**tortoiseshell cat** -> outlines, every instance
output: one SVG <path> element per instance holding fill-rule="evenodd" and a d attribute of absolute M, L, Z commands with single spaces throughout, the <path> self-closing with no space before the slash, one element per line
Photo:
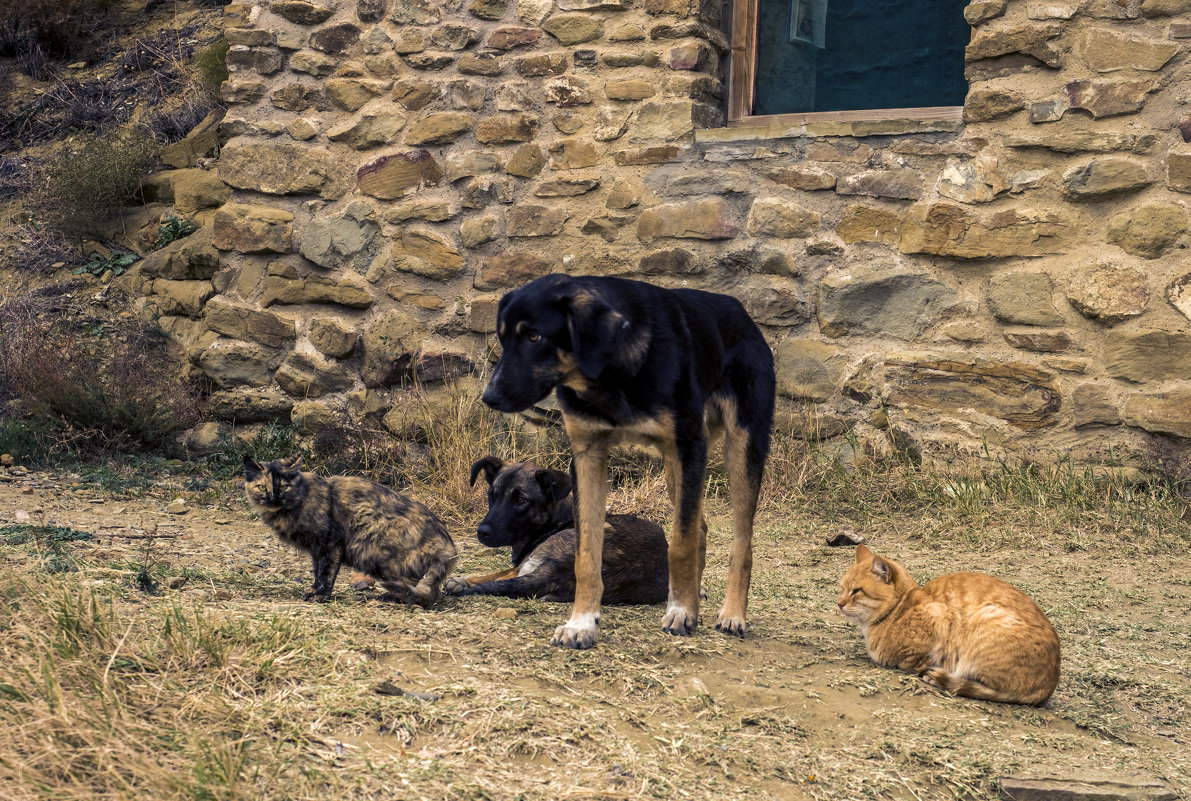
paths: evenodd
<path fill-rule="evenodd" d="M 860 625 L 870 657 L 878 664 L 914 673 L 930 684 L 962 696 L 1009 703 L 1040 705 L 1050 697 L 1058 683 L 1060 668 L 1060 643 L 1054 628 L 1037 604 L 1017 588 L 995 577 L 976 573 L 946 574 L 920 587 L 900 563 L 875 555 L 866 545 L 859 545 L 856 551 L 856 561 L 842 580 L 838 606 L 844 615 Z"/>
<path fill-rule="evenodd" d="M 442 581 L 453 569 L 457 550 L 444 526 L 427 507 L 389 488 L 361 478 L 342 476 L 324 478 L 298 469 L 302 457 L 272 461 L 263 466 L 246 456 L 244 460 L 246 494 L 250 504 L 283 542 L 311 553 L 315 584 L 304 600 L 325 600 L 330 597 L 341 562 L 376 579 L 381 587 L 404 602 L 428 606 L 439 599 Z"/>

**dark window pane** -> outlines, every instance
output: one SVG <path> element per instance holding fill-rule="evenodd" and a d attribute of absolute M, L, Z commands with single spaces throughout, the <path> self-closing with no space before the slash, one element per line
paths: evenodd
<path fill-rule="evenodd" d="M 963 50 L 971 35 L 963 16 L 964 0 L 795 0 L 761 0 L 758 34 L 756 114 L 962 105 L 967 89 L 964 73 Z"/>

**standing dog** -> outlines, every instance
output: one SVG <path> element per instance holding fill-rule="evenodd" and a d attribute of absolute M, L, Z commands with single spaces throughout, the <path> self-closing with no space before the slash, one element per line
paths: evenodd
<path fill-rule="evenodd" d="M 567 473 L 539 468 L 534 462 L 507 463 L 495 456 L 486 456 L 472 465 L 470 479 L 472 486 L 482 471 L 489 485 L 489 510 L 477 529 L 477 539 L 489 548 L 511 546 L 513 568 L 493 574 L 451 578 L 443 585 L 446 592 L 459 595 L 486 594 L 569 602 L 575 600 L 577 535 L 574 526 L 574 506 L 569 496 L 573 482 Z M 666 600 L 668 580 L 667 545 L 663 529 L 652 522 L 630 515 L 609 515 L 605 527 L 602 567 L 603 602 L 613 604 L 657 604 Z"/>
<path fill-rule="evenodd" d="M 775 374 L 771 349 L 738 300 L 725 295 L 689 289 L 666 290 L 646 283 L 618 278 L 572 277 L 556 274 L 540 278 L 503 296 L 498 306 L 498 335 L 503 352 L 482 400 L 501 412 L 525 410 L 555 389 L 572 449 L 579 515 L 579 546 L 576 563 L 576 595 L 571 619 L 556 630 L 551 643 L 574 648 L 591 648 L 598 632 L 608 450 L 623 439 L 643 439 L 659 446 L 665 458 L 667 482 L 676 517 L 669 549 L 669 601 L 662 628 L 671 634 L 690 635 L 697 627 L 701 578 L 705 562 L 706 528 L 702 510 L 709 439 L 722 430 L 734 524 L 728 587 L 716 624 L 720 631 L 743 637 L 747 627 L 747 596 L 751 577 L 753 520 L 769 443 L 775 398 Z"/>

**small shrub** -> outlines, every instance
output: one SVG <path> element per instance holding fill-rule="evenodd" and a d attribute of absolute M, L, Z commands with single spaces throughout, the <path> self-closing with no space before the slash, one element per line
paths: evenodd
<path fill-rule="evenodd" d="M 53 428 L 44 421 L 27 420 L 10 417 L 0 417 L 0 453 L 7 453 L 15 457 L 19 463 L 43 463 L 49 456 L 52 449 L 53 437 Z"/>
<path fill-rule="evenodd" d="M 157 156 L 157 145 L 137 129 L 107 136 L 86 136 L 82 148 L 51 161 L 45 168 L 44 179 L 33 204 L 38 217 L 64 235 L 77 238 L 102 235 L 106 222 L 132 199 L 150 170 Z"/>
<path fill-rule="evenodd" d="M 0 308 L 0 391 L 18 399 L 35 419 L 55 424 L 59 448 L 98 452 L 108 449 L 133 448 L 164 449 L 175 435 L 200 420 L 204 401 L 200 390 L 177 377 L 177 364 L 164 334 L 115 318 L 108 320 L 88 319 L 86 310 L 42 303 L 37 298 L 11 302 Z"/>
<path fill-rule="evenodd" d="M 196 53 L 193 62 L 201 83 L 210 93 L 217 96 L 223 82 L 227 80 L 230 75 L 226 65 L 226 55 L 231 47 L 225 39 L 221 38 Z"/>

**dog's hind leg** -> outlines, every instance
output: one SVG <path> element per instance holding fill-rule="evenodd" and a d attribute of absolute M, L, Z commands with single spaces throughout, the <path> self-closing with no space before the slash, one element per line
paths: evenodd
<path fill-rule="evenodd" d="M 688 635 L 694 633 L 698 622 L 700 581 L 705 558 L 706 538 L 702 508 L 704 491 L 707 455 L 707 441 L 700 439 L 676 440 L 665 455 L 668 479 L 671 484 L 671 496 L 675 501 L 675 520 L 668 553 L 670 584 L 668 607 L 662 623 L 663 630 L 676 635 Z"/>
<path fill-rule="evenodd" d="M 575 562 L 576 589 L 571 617 L 567 623 L 557 628 L 550 644 L 579 649 L 590 648 L 596 641 L 603 589 L 602 576 L 602 557 L 606 508 L 608 450 L 611 443 L 606 433 L 589 430 L 579 421 L 567 416 L 564 420 L 571 443 L 578 501 L 577 512 L 578 545 Z"/>
<path fill-rule="evenodd" d="M 724 458 L 729 474 L 729 486 L 733 523 L 733 539 L 730 558 L 729 576 L 724 603 L 717 618 L 716 629 L 742 638 L 747 630 L 747 603 L 751 577 L 753 527 L 768 446 L 768 429 L 763 437 L 758 437 L 739 423 L 735 408 L 729 408 L 725 418 Z"/>

